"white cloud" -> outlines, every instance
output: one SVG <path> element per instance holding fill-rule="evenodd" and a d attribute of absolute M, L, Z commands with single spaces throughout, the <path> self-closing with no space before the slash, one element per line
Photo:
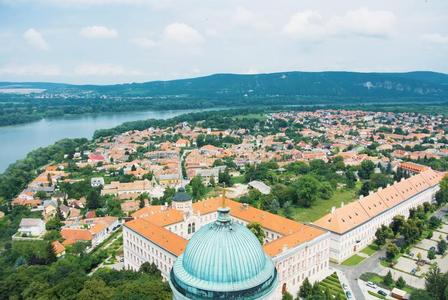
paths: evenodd
<path fill-rule="evenodd" d="M 351 10 L 340 16 L 332 16 L 328 18 L 324 18 L 319 12 L 310 10 L 296 13 L 290 19 L 288 23 L 284 26 L 283 31 L 288 35 L 293 38 L 315 41 L 320 41 L 328 37 L 349 36 L 358 36 L 384 38 L 390 35 L 394 28 L 395 20 L 395 16 L 392 12 L 386 11 L 372 11 L 365 8 L 355 10 Z"/>
<path fill-rule="evenodd" d="M 284 32 L 291 37 L 300 39 L 319 40 L 325 33 L 325 28 L 322 16 L 318 12 L 309 10 L 303 12 L 299 12 L 293 15 L 283 29 Z"/>
<path fill-rule="evenodd" d="M 156 44 L 156 42 L 148 38 L 144 37 L 136 37 L 138 38 L 133 38 L 129 41 L 132 43 L 142 48 L 147 49 L 153 48 Z"/>
<path fill-rule="evenodd" d="M 140 5 L 148 5 L 155 8 L 164 8 L 173 4 L 173 0 L 0 0 L 0 3 L 11 5 L 15 5 L 19 2 L 28 3 L 36 3 L 48 5 L 66 6 L 83 7 L 98 6 L 113 5 L 134 6 Z"/>
<path fill-rule="evenodd" d="M 115 29 L 111 29 L 104 26 L 89 26 L 81 29 L 80 33 L 83 37 L 88 38 L 92 38 L 109 39 L 118 37 L 118 33 Z"/>
<path fill-rule="evenodd" d="M 31 28 L 24 32 L 23 36 L 26 41 L 32 46 L 38 49 L 43 50 L 49 50 L 49 46 L 48 44 L 40 32 L 33 28 Z"/>
<path fill-rule="evenodd" d="M 448 35 L 444 35 L 439 33 L 432 33 L 430 34 L 426 34 L 422 36 L 422 39 L 426 42 L 434 44 L 439 44 L 445 45 L 443 44 L 448 44 Z"/>
<path fill-rule="evenodd" d="M 83 64 L 75 67 L 74 72 L 76 75 L 89 76 L 117 76 L 138 75 L 142 75 L 141 71 L 133 70 L 128 70 L 123 67 L 118 65 L 108 64 Z"/>
<path fill-rule="evenodd" d="M 270 25 L 263 16 L 256 13 L 244 7 L 239 6 L 241 7 L 238 7 L 234 15 L 234 19 L 236 23 L 242 26 L 250 27 L 256 29 L 267 29 L 271 27 Z"/>
<path fill-rule="evenodd" d="M 205 41 L 204 37 L 195 29 L 187 24 L 181 23 L 173 23 L 169 25 L 164 29 L 164 35 L 167 40 L 175 42 L 180 44 L 194 46 L 198 46 Z"/>
<path fill-rule="evenodd" d="M 0 75 L 25 76 L 31 75 L 46 76 L 56 76 L 61 74 L 59 67 L 52 65 L 31 64 L 33 65 L 7 65 L 0 68 Z"/>

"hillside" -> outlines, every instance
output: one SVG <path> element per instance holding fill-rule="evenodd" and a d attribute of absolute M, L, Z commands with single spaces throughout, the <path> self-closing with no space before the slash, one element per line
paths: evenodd
<path fill-rule="evenodd" d="M 280 98 L 287 97 L 291 100 L 303 97 L 318 97 L 322 99 L 351 98 L 366 99 L 364 98 L 393 99 L 397 101 L 404 98 L 422 98 L 430 100 L 448 100 L 448 75 L 434 72 L 380 73 L 332 72 L 282 72 L 278 73 L 248 75 L 228 74 L 216 74 L 203 77 L 166 81 L 156 81 L 141 83 L 106 85 L 76 85 L 49 83 L 12 83 L 8 82 L 0 83 L 0 88 L 31 88 L 46 89 L 46 93 L 55 94 L 61 93 L 99 95 L 126 97 L 172 97 L 211 99 L 224 98 Z"/>

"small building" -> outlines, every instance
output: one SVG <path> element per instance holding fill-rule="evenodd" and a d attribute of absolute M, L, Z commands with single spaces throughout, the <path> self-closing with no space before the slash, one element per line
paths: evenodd
<path fill-rule="evenodd" d="M 254 181 L 249 182 L 248 185 L 249 187 L 257 190 L 261 193 L 265 195 L 266 195 L 270 194 L 271 190 L 271 188 L 263 182 L 254 180 Z"/>
<path fill-rule="evenodd" d="M 391 292 L 391 297 L 402 300 L 405 299 L 409 299 L 409 296 L 406 291 L 397 288 L 393 288 Z"/>
<path fill-rule="evenodd" d="M 105 184 L 104 178 L 102 177 L 95 177 L 91 178 L 91 186 L 94 187 L 104 186 Z"/>
<path fill-rule="evenodd" d="M 53 241 L 52 244 L 53 249 L 55 254 L 57 257 L 61 257 L 61 256 L 65 255 L 65 247 L 58 241 Z"/>
<path fill-rule="evenodd" d="M 18 231 L 18 233 L 22 235 L 23 236 L 36 237 L 40 236 L 45 233 L 45 224 L 43 220 L 36 218 L 23 218 L 20 223 Z"/>

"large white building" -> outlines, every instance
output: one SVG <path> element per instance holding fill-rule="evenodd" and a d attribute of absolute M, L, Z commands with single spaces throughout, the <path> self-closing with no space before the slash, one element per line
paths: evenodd
<path fill-rule="evenodd" d="M 230 208 L 230 216 L 233 221 L 243 225 L 253 222 L 260 223 L 266 235 L 263 247 L 266 254 L 271 257 L 277 270 L 279 283 L 277 289 L 274 293 L 278 299 L 284 290 L 296 295 L 303 280 L 307 277 L 310 281 L 321 280 L 330 274 L 329 263 L 330 233 L 318 228 L 298 223 L 288 219 L 222 197 L 208 199 L 194 203 L 185 193 L 181 192 L 174 197 L 172 206 L 154 206 L 146 207 L 133 214 L 134 220 L 126 223 L 123 230 L 124 258 L 125 267 L 137 271 L 143 262 L 155 263 L 161 272 L 164 279 L 168 279 L 171 270 L 175 261 L 184 251 L 191 236 L 202 227 L 215 221 L 218 215 L 217 211 L 219 207 L 224 206 Z"/>
<path fill-rule="evenodd" d="M 362 197 L 356 201 L 338 208 L 333 208 L 331 212 L 315 222 L 314 225 L 321 229 L 329 231 L 331 237 L 330 256 L 331 260 L 339 263 L 343 261 L 372 243 L 375 239 L 376 230 L 383 225 L 389 225 L 394 217 L 398 215 L 409 216 L 409 210 L 423 204 L 425 202 L 433 202 L 435 194 L 439 188 L 439 183 L 445 174 L 429 169 L 418 174 L 372 193 L 365 197 Z"/>

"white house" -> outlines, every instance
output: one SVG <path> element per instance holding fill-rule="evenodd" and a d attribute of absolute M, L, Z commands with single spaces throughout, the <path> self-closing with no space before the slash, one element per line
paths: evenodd
<path fill-rule="evenodd" d="M 31 237 L 36 237 L 40 236 L 45 233 L 45 224 L 43 220 L 36 218 L 23 218 L 20 223 L 18 231 L 19 234 Z"/>

